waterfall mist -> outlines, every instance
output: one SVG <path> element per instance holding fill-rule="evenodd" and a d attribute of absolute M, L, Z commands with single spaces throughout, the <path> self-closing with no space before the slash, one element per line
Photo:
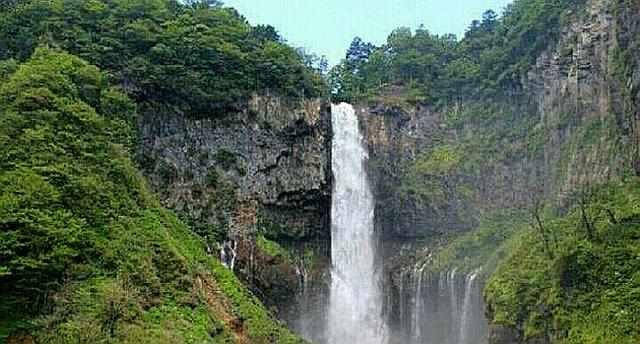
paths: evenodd
<path fill-rule="evenodd" d="M 379 272 L 376 268 L 377 241 L 374 231 L 374 204 L 364 165 L 367 158 L 367 151 L 363 144 L 357 117 L 351 104 L 332 105 L 333 138 L 332 155 L 334 182 L 331 234 L 332 277 L 328 316 L 328 343 L 335 344 L 381 344 L 385 343 L 385 323 L 382 317 L 382 296 Z"/>

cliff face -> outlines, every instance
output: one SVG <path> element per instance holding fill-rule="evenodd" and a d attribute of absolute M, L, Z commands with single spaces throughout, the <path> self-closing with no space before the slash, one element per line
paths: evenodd
<path fill-rule="evenodd" d="M 616 179 L 625 175 L 640 175 L 639 162 L 640 136 L 640 67 L 638 63 L 640 55 L 640 4 L 636 1 L 619 1 L 593 0 L 588 3 L 584 14 L 577 15 L 574 21 L 563 30 L 560 41 L 541 55 L 523 83 L 526 92 L 532 94 L 540 120 L 549 131 L 544 153 L 544 173 L 553 183 L 546 186 L 546 194 L 556 199 L 590 183 Z M 495 324 L 490 327 L 489 338 L 491 344 L 553 343 L 559 334 L 553 332 L 526 338 L 522 323 L 514 327 Z M 491 308 L 496 305 L 489 305 L 488 317 L 492 318 Z"/>
<path fill-rule="evenodd" d="M 141 141 L 140 150 L 152 184 L 163 195 L 163 203 L 205 224 L 224 227 L 224 219 L 240 216 L 239 211 L 252 212 L 262 221 L 283 228 L 271 228 L 276 231 L 268 234 L 281 239 L 326 238 L 330 203 L 330 129 L 330 117 L 328 107 L 319 100 L 309 100 L 294 104 L 284 104 L 279 98 L 254 96 L 246 110 L 225 120 L 197 120 L 174 114 L 147 113 L 140 121 Z M 235 236 L 234 230 L 243 230 L 229 223 L 231 231 L 221 230 L 215 233 L 223 236 Z M 225 194 L 216 194 L 223 189 Z"/>
<path fill-rule="evenodd" d="M 375 194 L 375 223 L 376 229 L 386 241 L 404 240 L 422 236 L 428 231 L 451 230 L 460 230 L 468 228 L 463 219 L 455 215 L 459 209 L 455 200 L 447 204 L 444 213 L 437 212 L 430 204 L 420 202 L 406 194 L 403 189 L 403 181 L 408 167 L 418 156 L 420 152 L 432 148 L 440 142 L 438 139 L 451 134 L 441 130 L 442 122 L 441 114 L 425 107 L 407 108 L 379 103 L 370 106 L 364 105 L 356 106 L 356 111 L 359 115 L 363 134 L 369 149 L 368 171 L 371 184 Z"/>
<path fill-rule="evenodd" d="M 546 174 L 556 183 L 548 186 L 548 192 L 557 194 L 568 191 L 588 181 L 604 180 L 631 171 L 637 163 L 638 108 L 636 103 L 638 91 L 638 69 L 625 55 L 630 52 L 629 39 L 638 35 L 637 18 L 630 18 L 627 13 L 637 11 L 638 4 L 599 0 L 589 2 L 583 13 L 577 14 L 575 20 L 563 30 L 560 41 L 546 51 L 538 58 L 534 67 L 523 81 L 524 92 L 530 94 L 537 107 L 536 114 L 548 133 L 544 156 Z M 567 147 L 564 151 L 553 147 Z"/>
<path fill-rule="evenodd" d="M 561 39 L 541 55 L 527 75 L 523 76 L 520 87 L 494 99 L 470 100 L 434 109 L 427 106 L 389 105 L 388 96 L 359 108 L 364 133 L 370 149 L 370 173 L 379 205 L 377 209 L 379 229 L 386 235 L 397 238 L 421 237 L 436 233 L 468 229 L 473 223 L 472 217 L 480 211 L 526 205 L 528 201 L 527 192 L 537 192 L 549 199 L 555 199 L 584 184 L 618 177 L 626 173 L 638 173 L 638 87 L 640 76 L 637 59 L 638 18 L 632 14 L 634 6 L 616 7 L 617 1 L 590 1 L 583 13 L 575 13 L 570 25 L 563 28 Z M 427 171 L 421 177 L 440 177 L 450 184 L 465 184 L 470 190 L 470 194 L 464 195 L 450 185 L 444 188 L 444 197 L 430 199 L 418 197 L 407 188 L 412 168 L 420 162 L 421 154 L 447 145 L 462 155 L 459 164 L 445 174 Z"/>
<path fill-rule="evenodd" d="M 226 262 L 268 306 L 276 306 L 278 311 L 289 312 L 291 297 L 300 291 L 303 279 L 311 280 L 312 275 L 322 285 L 322 272 L 307 272 L 311 266 L 320 267 L 326 264 L 329 233 L 331 186 L 331 121 L 329 105 L 320 100 L 310 100 L 288 103 L 276 97 L 254 96 L 241 112 L 222 120 L 189 118 L 169 109 L 154 113 L 148 112 L 138 121 L 141 139 L 139 153 L 148 178 L 165 206 L 176 211 L 200 234 L 206 239 L 213 254 L 220 252 Z M 226 242 L 222 247 L 215 246 L 215 242 Z"/>
<path fill-rule="evenodd" d="M 528 209 L 536 200 L 547 200 L 562 208 L 574 191 L 598 183 L 640 173 L 640 68 L 638 63 L 640 56 L 640 5 L 637 1 L 591 0 L 582 11 L 568 14 L 570 23 L 562 28 L 560 39 L 541 54 L 527 74 L 522 76 L 520 86 L 492 99 L 473 99 L 438 107 L 403 104 L 395 101 L 398 90 L 391 90 L 376 101 L 359 107 L 358 111 L 370 152 L 369 168 L 376 199 L 376 228 L 393 248 L 386 250 L 387 282 L 391 295 L 412 294 L 411 285 L 401 285 L 401 275 L 415 272 L 413 255 L 427 255 L 440 237 L 472 229 L 483 215 L 508 208 Z M 490 328 L 491 343 L 524 343 L 522 330 L 495 325 Z M 389 300 L 390 319 L 399 318 L 397 312 L 408 311 L 402 300 Z M 543 343 L 547 339 L 535 337 L 526 343 Z M 397 258 L 398 252 L 407 253 L 404 258 Z M 427 246 L 417 251 L 415 246 Z"/>

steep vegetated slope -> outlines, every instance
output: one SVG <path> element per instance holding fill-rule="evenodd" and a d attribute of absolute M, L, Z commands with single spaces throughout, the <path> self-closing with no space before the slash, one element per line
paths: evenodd
<path fill-rule="evenodd" d="M 637 191 L 640 157 L 638 92 L 640 84 L 638 2 L 613 0 L 563 1 L 519 0 L 508 6 L 501 18 L 488 11 L 481 20 L 473 23 L 461 41 L 419 30 L 398 29 L 391 34 L 385 46 L 377 48 L 355 39 L 345 61 L 330 73 L 336 99 L 358 101 L 365 135 L 370 147 L 370 172 L 376 193 L 376 221 L 388 250 L 389 317 L 399 334 L 409 331 L 400 319 L 410 319 L 419 274 L 469 274 L 478 270 L 490 280 L 486 293 L 492 343 L 556 342 L 579 343 L 630 343 L 638 341 L 637 268 L 639 223 Z"/>
<path fill-rule="evenodd" d="M 548 215 L 532 228 L 525 228 L 511 240 L 506 257 L 489 281 L 486 291 L 489 314 L 494 324 L 491 333 L 492 341 L 496 343 L 527 342 L 592 343 L 637 343 L 640 339 L 640 332 L 638 328 L 640 287 L 640 258 L 639 254 L 640 231 L 640 192 L 638 180 L 634 179 L 619 183 L 603 185 L 585 195 L 578 206 L 562 216 Z"/>
<path fill-rule="evenodd" d="M 135 105 L 120 91 L 109 87 L 105 76 L 96 68 L 73 56 L 39 48 L 34 56 L 5 78 L 1 89 L 2 123 L 2 290 L 2 336 L 14 332 L 27 334 L 45 342 L 105 341 L 128 342 L 270 342 L 277 340 L 296 342 L 295 337 L 271 319 L 259 302 L 244 289 L 237 279 L 216 260 L 206 255 L 203 242 L 192 234 L 174 215 L 160 207 L 130 158 L 134 140 Z"/>
<path fill-rule="evenodd" d="M 2 230 L 0 244 L 0 340 L 52 343 L 92 342 L 161 343 L 248 343 L 301 342 L 273 318 L 264 308 L 218 260 L 207 255 L 204 243 L 170 212 L 161 207 L 132 161 L 131 154 L 134 150 L 136 105 L 120 90 L 109 86 L 106 75 L 97 68 L 76 57 L 46 48 L 38 48 L 31 58 L 20 64 L 4 64 L 0 97 L 0 226 Z"/>
<path fill-rule="evenodd" d="M 21 0 L 3 6 L 0 16 L 0 58 L 11 64 L 26 60 L 38 44 L 63 49 L 103 69 L 109 82 L 120 87 L 137 104 L 135 158 L 163 206 L 171 209 L 205 241 L 207 253 L 218 256 L 224 252 L 230 266 L 268 306 L 292 306 L 289 301 L 300 288 L 300 280 L 316 280 L 321 291 L 325 286 L 322 267 L 326 266 L 330 191 L 330 118 L 326 103 L 321 99 L 328 89 L 315 66 L 317 59 L 287 45 L 272 26 L 252 26 L 233 9 L 224 7 L 216 1 L 191 1 L 189 5 L 173 0 Z M 283 249 L 275 254 L 273 246 Z"/>
<path fill-rule="evenodd" d="M 93 138 L 104 152 L 87 163 L 84 143 L 72 151 L 50 152 L 49 160 L 37 161 L 42 180 L 7 179 L 6 197 L 32 194 L 35 206 L 63 212 L 56 215 L 42 214 L 52 222 L 67 211 L 72 225 L 67 232 L 61 224 L 39 225 L 43 242 L 25 231 L 35 230 L 14 217 L 14 210 L 29 208 L 9 198 L 3 217 L 3 235 L 7 235 L 2 271 L 7 294 L 23 278 L 31 283 L 16 289 L 17 295 L 8 294 L 5 309 L 22 315 L 3 319 L 3 337 L 14 328 L 36 329 L 40 338 L 65 341 L 87 334 L 123 342 L 155 330 L 149 340 L 267 342 L 297 340 L 272 320 L 263 308 L 215 258 L 224 240 L 247 234 L 249 239 L 224 246 L 229 256 L 236 255 L 241 277 L 264 299 L 289 298 L 300 284 L 293 264 L 315 261 L 324 246 L 303 250 L 299 259 L 269 239 L 323 238 L 327 217 L 329 124 L 322 101 L 308 100 L 325 93 L 324 81 L 311 66 L 314 58 L 287 46 L 271 26 L 251 27 L 239 13 L 213 2 L 194 2 L 190 6 L 168 0 L 136 1 L 21 1 L 3 2 L 0 8 L 0 54 L 3 78 L 16 78 L 13 72 L 44 61 L 42 57 L 27 61 L 38 45 L 72 53 L 101 68 L 100 81 L 100 87 L 84 82 L 85 74 L 71 78 L 80 93 L 96 99 L 80 99 L 96 112 L 101 125 L 86 132 L 74 122 L 61 123 L 53 113 L 22 129 L 2 127 L 13 135 L 34 134 L 49 127 L 50 132 L 40 142 L 65 145 L 75 137 L 54 125 L 86 135 L 77 138 L 91 143 L 93 135 L 105 135 L 104 142 Z M 32 87 L 64 97 L 63 81 L 53 61 L 47 73 L 37 68 L 20 74 L 46 84 Z M 156 203 L 129 158 L 133 153 L 164 205 L 172 207 L 201 239 L 192 236 L 184 225 Z M 104 114 L 100 105 L 101 87 L 117 85 L 123 90 L 114 93 L 126 107 Z M 68 176 L 49 176 L 49 164 L 62 164 L 69 174 L 82 172 L 83 190 L 66 186 Z M 101 132 L 111 128 L 99 117 L 118 116 L 129 116 L 115 123 L 126 127 L 127 139 Z M 103 165 L 121 155 L 127 171 L 110 174 Z M 57 180 L 51 196 L 36 203 L 51 177 Z M 42 114 L 50 113 L 46 95 L 34 94 L 34 104 L 43 107 Z M 29 320 L 41 313 L 54 315 L 35 324 L 15 322 L 20 318 Z M 148 203 L 136 205 L 129 195 L 143 194 Z M 118 182 L 123 177 L 138 179 L 132 186 Z M 38 182 L 44 187 L 32 186 L 29 194 L 19 188 Z M 26 115 L 24 108 L 13 112 L 16 119 Z M 41 221 L 37 214 L 29 214 L 29 221 Z M 6 152 L 20 151 L 24 141 Z M 110 146 L 123 144 L 122 153 Z M 301 222 L 297 209 L 308 216 Z M 6 153 L 7 165 L 15 157 Z M 50 239 L 61 237 L 58 247 Z M 177 328 L 161 330 L 167 323 Z M 39 273 L 48 281 L 36 281 Z M 68 337 L 59 329 L 68 328 Z"/>

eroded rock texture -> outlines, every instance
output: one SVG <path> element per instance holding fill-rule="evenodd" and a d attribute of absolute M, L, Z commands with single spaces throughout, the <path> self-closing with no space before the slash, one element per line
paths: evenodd
<path fill-rule="evenodd" d="M 543 52 L 529 71 L 513 88 L 491 99 L 466 99 L 455 104 L 437 105 L 410 105 L 393 101 L 402 90 L 391 90 L 376 100 L 357 108 L 371 155 L 368 163 L 376 201 L 376 227 L 384 239 L 388 295 L 400 295 L 399 273 L 415 270 L 413 256 L 436 245 L 440 237 L 474 228 L 479 214 L 507 208 L 528 209 L 535 200 L 545 199 L 554 202 L 560 209 L 574 191 L 596 183 L 640 173 L 640 48 L 640 4 L 636 1 L 590 0 L 582 11 L 567 14 L 570 19 L 561 32 L 560 39 Z M 423 190 L 412 188 L 412 168 L 433 169 L 423 155 L 440 147 L 464 157 L 448 170 L 417 175 Z M 494 325 L 488 330 L 491 344 L 546 343 L 548 338 L 524 339 L 521 326 L 510 328 Z M 387 309 L 396 312 L 399 302 L 391 297 Z M 389 314 L 390 319 L 398 319 L 399 314 Z"/>
<path fill-rule="evenodd" d="M 184 213 L 192 218 L 213 226 L 222 226 L 221 219 L 232 217 L 240 204 L 254 203 L 259 219 L 281 227 L 276 234 L 291 239 L 326 237 L 330 202 L 330 154 L 331 132 L 328 108 L 319 100 L 309 100 L 294 104 L 286 104 L 278 98 L 254 96 L 243 113 L 229 115 L 223 119 L 192 119 L 169 111 L 162 113 L 148 113 L 139 121 L 142 140 L 140 150 L 153 186 L 160 192 L 165 205 Z M 225 216 L 219 216 L 221 209 Z M 219 194 L 222 188 L 225 194 Z"/>
<path fill-rule="evenodd" d="M 220 118 L 208 119 L 188 118 L 172 108 L 144 114 L 139 123 L 141 138 L 139 155 L 151 183 L 160 196 L 163 205 L 175 210 L 200 234 L 207 240 L 212 255 L 222 252 L 234 270 L 266 304 L 285 316 L 295 304 L 291 301 L 304 287 L 302 282 L 311 283 L 311 275 L 319 286 L 306 286 L 323 289 L 326 282 L 322 278 L 323 271 L 307 271 L 311 269 L 323 270 L 328 258 L 329 223 L 331 192 L 331 118 L 328 104 L 320 100 L 308 100 L 292 103 L 270 96 L 254 96 L 244 107 L 243 111 Z M 265 242 L 277 242 L 284 247 L 284 252 L 274 252 L 258 244 L 258 237 Z M 224 247 L 219 247 L 219 242 L 227 242 Z"/>

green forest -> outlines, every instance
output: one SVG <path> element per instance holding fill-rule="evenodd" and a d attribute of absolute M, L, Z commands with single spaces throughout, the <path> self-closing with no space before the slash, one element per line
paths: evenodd
<path fill-rule="evenodd" d="M 432 34 L 423 26 L 414 31 L 407 27 L 395 29 L 388 37 L 386 44 L 378 47 L 357 37 L 353 41 L 347 52 L 344 60 L 330 71 L 329 83 L 335 101 L 352 101 L 376 96 L 392 85 L 404 86 L 407 101 L 439 105 L 452 103 L 456 101 L 503 94 L 508 89 L 518 90 L 520 77 L 528 70 L 540 53 L 559 37 L 558 28 L 564 25 L 568 11 L 577 11 L 585 0 L 517 0 L 507 6 L 501 16 L 491 10 L 485 12 L 481 19 L 472 21 L 461 40 L 451 34 L 443 35 Z"/>
<path fill-rule="evenodd" d="M 287 46 L 271 26 L 250 26 L 235 10 L 198 2 L 187 6 L 174 1 L 66 1 L 4 1 L 0 10 L 0 123 L 0 314 L 0 343 L 11 334 L 26 334 L 45 343 L 127 342 L 159 343 L 298 342 L 218 260 L 206 254 L 204 242 L 170 212 L 162 208 L 133 160 L 138 140 L 135 126 L 138 114 L 172 107 L 186 116 L 215 118 L 234 112 L 251 93 L 266 90 L 291 98 L 319 96 L 325 88 L 323 79 L 294 48 Z M 245 322 L 246 331 L 239 334 L 233 321 Z"/>
<path fill-rule="evenodd" d="M 286 44 L 272 26 L 250 26 L 244 18 L 234 10 L 215 3 L 196 2 L 192 5 L 184 5 L 176 1 L 159 0 L 141 1 L 91 1 L 43 0 L 39 1 L 19 1 L 3 10 L 0 19 L 0 59 L 10 59 L 20 62 L 29 58 L 38 45 L 69 52 L 104 70 L 110 83 L 120 85 L 129 96 L 141 106 L 143 111 L 159 107 L 173 107 L 190 116 L 217 116 L 237 110 L 239 103 L 253 92 L 272 92 L 289 97 L 319 97 L 325 90 L 324 81 L 309 65 L 311 61 Z"/>
<path fill-rule="evenodd" d="M 219 261 L 206 254 L 203 242 L 170 212 L 161 207 L 132 160 L 136 106 L 120 89 L 109 85 L 107 73 L 77 57 L 41 46 L 9 76 L 5 76 L 0 91 L 2 113 L 0 134 L 2 158 L 0 209 L 2 229 L 0 245 L 1 268 L 0 340 L 13 332 L 33 334 L 39 342 L 54 343 L 119 342 L 125 343 L 237 342 L 239 334 L 230 327 L 229 319 L 240 318 L 247 323 L 248 333 L 241 334 L 253 343 L 299 342 L 290 332 L 274 321 L 261 305 Z"/>

